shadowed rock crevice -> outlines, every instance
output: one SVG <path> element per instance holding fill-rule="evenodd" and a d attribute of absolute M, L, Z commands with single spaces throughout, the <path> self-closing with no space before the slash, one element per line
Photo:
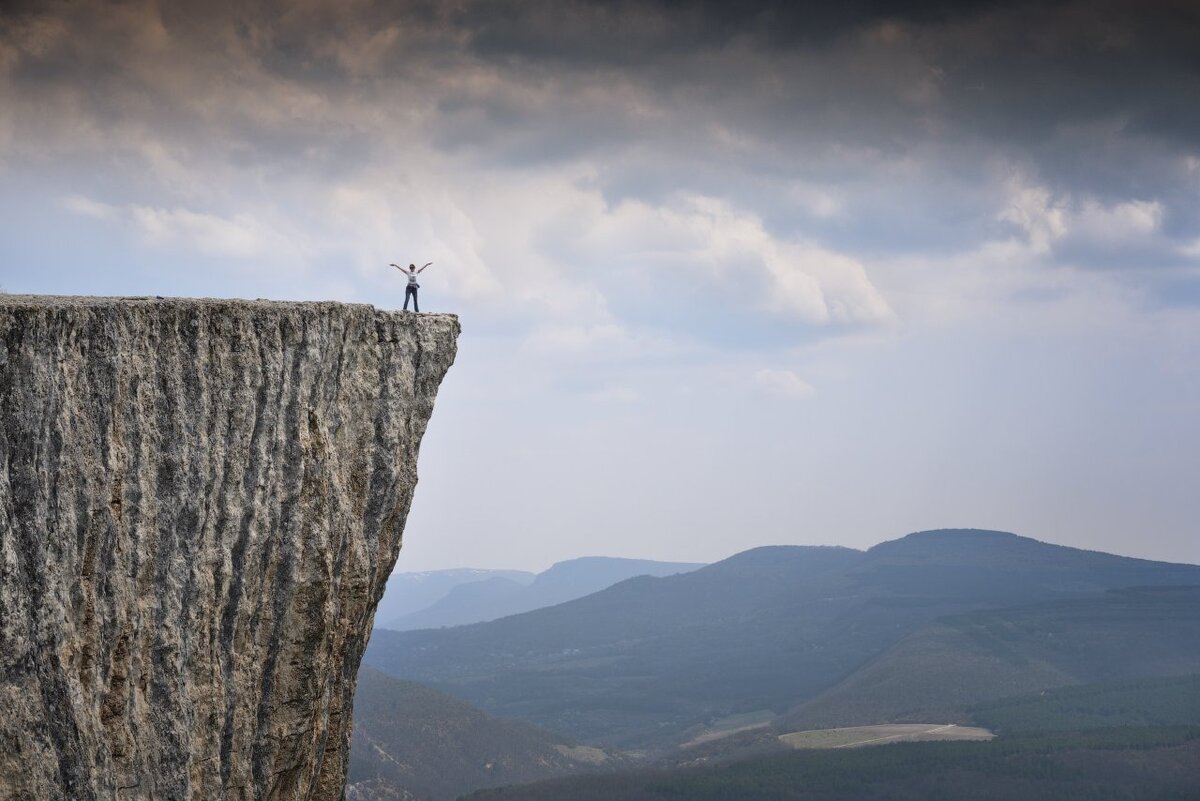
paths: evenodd
<path fill-rule="evenodd" d="M 385 312 L 360 304 L 0 296 L 0 797 L 49 799 L 338 799 L 343 792 L 354 681 L 377 603 L 395 560 L 416 481 L 416 457 L 440 382 L 454 358 L 459 324 L 454 316 Z"/>

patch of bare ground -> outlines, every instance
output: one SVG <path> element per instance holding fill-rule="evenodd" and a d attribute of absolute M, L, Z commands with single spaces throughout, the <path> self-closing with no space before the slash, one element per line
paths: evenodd
<path fill-rule="evenodd" d="M 779 740 L 790 747 L 798 749 L 823 749 L 846 748 L 905 741 L 960 740 L 971 740 L 982 741 L 991 740 L 995 735 L 987 729 L 946 724 L 886 724 L 868 726 L 801 731 L 780 735 Z"/>
<path fill-rule="evenodd" d="M 609 754 L 599 748 L 583 745 L 572 746 L 562 745 L 554 745 L 554 749 L 564 756 L 577 762 L 601 765 L 609 761 Z"/>

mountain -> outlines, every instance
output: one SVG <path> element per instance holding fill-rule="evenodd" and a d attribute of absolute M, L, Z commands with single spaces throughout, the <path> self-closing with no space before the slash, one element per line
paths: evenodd
<path fill-rule="evenodd" d="M 599 591 L 636 575 L 664 576 L 691 571 L 703 566 L 695 563 L 678 563 L 607 557 L 584 557 L 557 563 L 529 581 L 515 581 L 506 576 L 489 576 L 485 580 L 458 584 L 428 606 L 384 623 L 384 627 L 402 631 L 426 628 L 439 628 L 488 621 L 566 602 Z"/>
<path fill-rule="evenodd" d="M 347 799 L 366 801 L 448 801 L 470 790 L 595 770 L 621 763 L 599 749 L 577 745 L 525 722 L 497 719 L 459 700 L 415 683 L 399 680 L 366 667 L 360 672 L 354 710 L 354 720 Z"/>
<path fill-rule="evenodd" d="M 825 693 L 793 710 L 781 724 L 790 729 L 804 729 L 903 721 L 964 720 L 969 707 L 990 700 L 1067 685 L 1200 672 L 1200 587 L 1118 589 L 1100 595 L 948 617 L 917 631 Z"/>
<path fill-rule="evenodd" d="M 574 601 L 490 622 L 437 631 L 375 632 L 364 661 L 395 675 L 426 682 L 497 714 L 524 719 L 585 741 L 624 747 L 662 747 L 681 740 L 689 730 L 733 714 L 767 711 L 781 713 L 824 692 L 910 634 L 944 616 L 985 609 L 1076 597 L 1132 585 L 1200 584 L 1200 567 L 1152 562 L 1056 546 L 1002 532 L 949 530 L 917 533 L 863 552 L 844 548 L 780 546 L 753 549 L 684 575 L 634 578 Z"/>
<path fill-rule="evenodd" d="M 396 572 L 389 577 L 385 591 L 376 609 L 375 618 L 377 626 L 391 627 L 392 621 L 426 608 L 442 599 L 457 586 L 495 579 L 504 579 L 520 585 L 532 582 L 536 575 L 530 572 L 511 570 L 495 570 L 463 568 L 420 572 Z"/>

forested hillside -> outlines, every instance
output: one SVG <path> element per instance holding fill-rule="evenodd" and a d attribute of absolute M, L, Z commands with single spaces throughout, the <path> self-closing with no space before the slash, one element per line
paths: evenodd
<path fill-rule="evenodd" d="M 903 743 L 863 749 L 806 751 L 758 758 L 721 766 L 638 771 L 609 776 L 590 776 L 480 792 L 470 796 L 471 801 L 680 801 L 931 801 L 1063 801 L 1068 798 L 1095 801 L 1194 801 L 1200 782 L 1200 729 L 1187 727 L 1113 729 L 1049 735 L 1033 735 L 987 742 L 945 742 Z"/>
<path fill-rule="evenodd" d="M 1200 671 L 1200 587 L 1118 589 L 1100 595 L 997 610 L 982 611 L 945 618 L 917 631 L 821 696 L 794 709 L 782 723 L 789 728 L 802 729 L 911 720 L 967 720 L 969 708 L 988 700 L 1067 685 L 1185 674 Z"/>
<path fill-rule="evenodd" d="M 605 769 L 622 763 L 599 749 L 581 746 L 524 722 L 494 718 L 459 700 L 412 682 L 398 680 L 366 667 L 360 673 L 356 698 L 349 779 L 354 797 L 376 801 L 387 799 L 416 799 L 420 801 L 447 801 L 476 788 L 524 782 L 583 771 Z"/>

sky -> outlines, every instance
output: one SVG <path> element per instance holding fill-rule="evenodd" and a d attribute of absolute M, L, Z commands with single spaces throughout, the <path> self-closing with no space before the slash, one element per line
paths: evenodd
<path fill-rule="evenodd" d="M 1200 562 L 1200 4 L 1178 0 L 1040 2 L 599 0 L 0 2 L 0 289 L 15 293 L 330 299 L 399 308 L 404 284 L 389 262 L 435 263 L 421 277 L 422 308 L 460 314 L 464 332 L 421 450 L 420 481 L 397 570 L 490 566 L 539 570 L 558 560 L 590 554 L 709 562 L 761 544 L 837 544 L 859 548 L 929 527 L 993 527 L 1063 544 L 1163 560 Z"/>

